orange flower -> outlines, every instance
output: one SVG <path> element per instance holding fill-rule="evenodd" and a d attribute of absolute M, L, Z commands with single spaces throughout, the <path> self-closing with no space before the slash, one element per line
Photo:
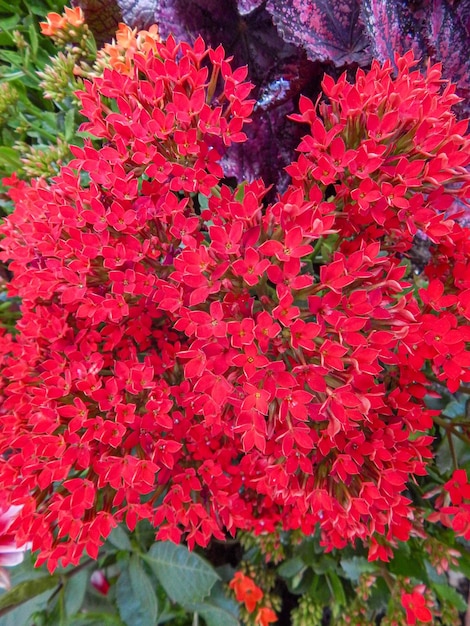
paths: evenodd
<path fill-rule="evenodd" d="M 272 609 L 267 607 L 262 607 L 258 612 L 255 619 L 255 624 L 259 624 L 261 626 L 269 626 L 269 624 L 278 620 L 276 613 Z"/>
<path fill-rule="evenodd" d="M 40 25 L 42 34 L 46 36 L 54 36 L 60 31 L 64 29 L 67 25 L 77 27 L 82 26 L 85 21 L 83 12 L 80 7 L 70 8 L 65 6 L 65 12 L 61 15 L 52 11 L 46 15 L 47 22 L 41 22 Z"/>
<path fill-rule="evenodd" d="M 252 579 L 240 572 L 236 572 L 233 579 L 229 584 L 230 588 L 234 590 L 236 598 L 238 602 L 244 602 L 247 610 L 251 614 L 255 609 L 257 604 L 263 597 L 263 591 L 256 585 Z"/>
<path fill-rule="evenodd" d="M 123 23 L 120 23 L 116 32 L 116 39 L 111 43 L 106 43 L 103 48 L 98 53 L 98 66 L 111 67 L 122 73 L 130 75 L 132 73 L 133 61 L 136 52 L 141 52 L 145 55 L 157 52 L 157 43 L 161 41 L 157 25 L 152 25 L 148 31 L 144 30 L 140 31 L 131 28 Z"/>

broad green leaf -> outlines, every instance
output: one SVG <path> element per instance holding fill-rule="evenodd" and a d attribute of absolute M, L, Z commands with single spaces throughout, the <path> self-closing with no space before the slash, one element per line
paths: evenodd
<path fill-rule="evenodd" d="M 238 618 L 239 614 L 239 604 L 233 599 L 226 596 L 223 584 L 218 580 L 213 587 L 209 598 L 202 603 L 192 605 L 188 605 L 187 610 L 200 614 L 204 619 L 207 626 L 241 626 Z"/>
<path fill-rule="evenodd" d="M 340 562 L 341 567 L 348 578 L 353 582 L 358 582 L 360 576 L 364 573 L 369 573 L 374 572 L 376 568 L 373 563 L 368 562 L 368 561 L 365 557 L 361 557 L 353 556 L 352 558 L 346 559 L 342 559 Z"/>
<path fill-rule="evenodd" d="M 240 623 L 236 616 L 232 613 L 223 608 L 208 602 L 191 605 L 187 607 L 187 609 L 201 615 L 204 619 L 206 623 L 206 626 L 240 626 Z"/>
<path fill-rule="evenodd" d="M 132 546 L 128 536 L 122 525 L 117 525 L 112 531 L 107 540 L 115 547 L 121 550 L 130 552 L 132 550 Z"/>
<path fill-rule="evenodd" d="M 185 607 L 190 604 L 201 603 L 210 593 L 213 586 L 219 577 L 211 565 L 198 555 L 189 551 L 186 547 L 168 542 L 156 542 L 144 557 L 152 568 L 159 581 L 172 601 L 180 604 Z"/>
<path fill-rule="evenodd" d="M 279 567 L 277 571 L 280 576 L 287 579 L 295 576 L 302 572 L 306 569 L 306 565 L 303 560 L 303 559 L 297 556 L 283 562 Z"/>
<path fill-rule="evenodd" d="M 83 569 L 69 576 L 66 583 L 64 592 L 65 596 L 65 609 L 67 615 L 72 615 L 78 612 L 83 603 L 89 580 L 90 574 L 89 569 Z"/>
<path fill-rule="evenodd" d="M 45 610 L 51 596 L 52 590 L 48 590 L 41 594 L 10 610 L 4 615 L 0 616 L 0 626 L 31 626 L 33 623 L 31 618 L 36 613 Z"/>
<path fill-rule="evenodd" d="M 0 598 L 0 611 L 12 608 L 25 602 L 43 593 L 56 587 L 60 582 L 60 577 L 56 575 L 50 576 L 43 576 L 43 577 L 25 581 L 20 583 L 4 594 Z"/>
<path fill-rule="evenodd" d="M 127 626 L 155 626 L 157 617 L 158 606 L 156 596 L 149 578 L 143 569 L 138 557 L 136 556 L 130 560 L 129 566 L 122 570 L 116 585 L 116 600 L 121 618 Z"/>
<path fill-rule="evenodd" d="M 465 612 L 467 609 L 467 604 L 462 596 L 452 587 L 446 584 L 432 583 L 431 586 L 434 591 L 439 599 L 446 602 L 452 606 L 456 607 L 459 612 Z"/>
<path fill-rule="evenodd" d="M 135 554 L 130 558 L 129 571 L 130 579 L 132 588 L 138 600 L 148 619 L 148 624 L 155 624 L 158 613 L 158 603 L 154 585 L 144 569 L 140 558 Z"/>

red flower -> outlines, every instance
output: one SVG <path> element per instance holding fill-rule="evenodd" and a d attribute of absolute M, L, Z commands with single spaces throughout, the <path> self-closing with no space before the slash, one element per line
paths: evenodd
<path fill-rule="evenodd" d="M 229 585 L 230 588 L 234 590 L 236 598 L 238 602 L 244 602 L 249 613 L 252 613 L 255 609 L 257 605 L 262 599 L 264 595 L 261 589 L 256 585 L 252 579 L 240 572 L 236 572 L 232 580 Z"/>
<path fill-rule="evenodd" d="M 432 613 L 426 605 L 426 600 L 421 590 L 417 588 L 411 593 L 403 593 L 401 597 L 402 606 L 406 609 L 406 614 L 407 624 L 413 626 L 418 621 L 426 623 L 431 622 L 433 618 Z"/>
<path fill-rule="evenodd" d="M 266 607 L 262 607 L 257 613 L 255 619 L 255 624 L 259 624 L 261 626 L 269 626 L 269 624 L 278 621 L 276 613 L 270 608 Z"/>

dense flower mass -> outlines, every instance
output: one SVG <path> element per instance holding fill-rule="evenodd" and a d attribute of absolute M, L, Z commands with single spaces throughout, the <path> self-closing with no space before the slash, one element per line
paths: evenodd
<path fill-rule="evenodd" d="M 470 310 L 469 231 L 447 215 L 455 201 L 469 197 L 470 141 L 450 110 L 456 99 L 452 87 L 442 83 L 439 66 L 430 67 L 425 76 L 414 70 L 412 55 L 397 59 L 399 74 L 393 79 L 391 65 L 374 63 L 369 74 L 359 71 L 355 83 L 323 79 L 328 103 L 317 107 L 304 97 L 297 120 L 310 125 L 297 161 L 288 168 L 293 183 L 274 205 L 263 202 L 268 190 L 261 180 L 231 188 L 224 183 L 219 160 L 226 147 L 245 140 L 243 129 L 253 108 L 245 69 L 232 69 L 221 48 L 207 50 L 201 38 L 192 46 L 169 39 L 135 52 L 130 66 L 105 70 L 80 96 L 87 121 L 81 129 L 102 142 L 73 149 L 75 158 L 52 182 L 14 183 L 10 192 L 17 208 L 3 227 L 2 258 L 14 273 L 9 293 L 22 299 L 22 317 L 15 336 L 1 336 L 3 388 L 0 477 L 6 502 L 23 506 L 15 526 L 18 538 L 40 552 L 39 562 L 76 564 L 85 549 L 93 557 L 113 526 L 124 519 L 130 529 L 145 518 L 157 528 L 157 538 L 202 545 L 242 528 L 260 533 L 280 527 L 312 533 L 318 524 L 326 550 L 361 539 L 369 547 L 369 559 L 389 559 L 392 545 L 420 529 L 404 491 L 408 479 L 425 473 L 434 413 L 423 402 L 432 378 L 454 390 L 470 379 Z M 418 232 L 428 243 L 434 259 L 413 272 L 413 241 Z"/>

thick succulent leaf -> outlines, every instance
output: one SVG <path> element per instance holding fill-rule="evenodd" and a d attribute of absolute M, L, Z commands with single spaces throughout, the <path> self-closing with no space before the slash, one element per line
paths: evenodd
<path fill-rule="evenodd" d="M 468 115 L 470 94 L 470 57 L 468 52 L 470 44 L 469 34 L 455 8 L 448 0 L 434 0 L 431 18 L 426 23 L 428 37 L 433 46 L 433 61 L 441 61 L 443 65 L 443 77 L 457 84 L 457 94 L 466 100 L 459 108 L 459 114 Z"/>
<path fill-rule="evenodd" d="M 102 46 L 106 42 L 111 41 L 115 35 L 119 22 L 123 21 L 123 17 L 118 4 L 115 0 L 71 0 L 71 5 L 74 7 L 80 6 L 84 13 L 86 21 L 92 31 L 98 46 Z"/>
<path fill-rule="evenodd" d="M 427 54 L 426 42 L 422 34 L 420 22 L 409 7 L 407 0 L 363 0 L 362 15 L 365 26 L 370 38 L 374 57 L 384 61 L 389 59 L 394 62 L 395 53 L 401 54 L 413 48 L 416 58 L 424 59 Z"/>
<path fill-rule="evenodd" d="M 331 61 L 338 66 L 354 63 L 364 64 L 370 61 L 367 37 L 364 31 L 360 15 L 361 0 L 268 0 L 267 9 L 271 14 L 280 34 L 285 40 L 305 49 L 309 58 L 314 61 Z"/>

